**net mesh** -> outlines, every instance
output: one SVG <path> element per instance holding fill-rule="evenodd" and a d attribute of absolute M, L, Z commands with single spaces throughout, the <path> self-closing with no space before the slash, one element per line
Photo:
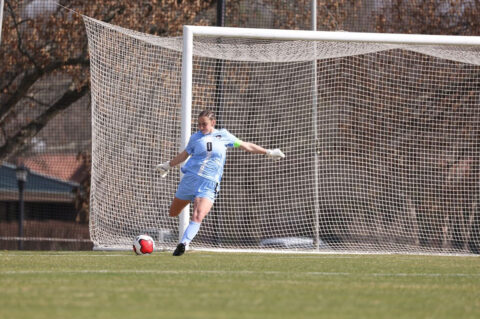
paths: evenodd
<path fill-rule="evenodd" d="M 251 41 L 228 39 L 195 39 L 194 47 L 192 128 L 195 132 L 197 114 L 205 108 L 213 108 L 218 116 L 217 128 L 226 128 L 240 139 L 270 148 L 280 148 L 287 155 L 282 161 L 270 161 L 263 156 L 249 154 L 237 149 L 229 150 L 219 197 L 191 246 L 198 249 L 222 248 L 255 250 L 420 253 L 480 253 L 479 175 L 479 119 L 480 49 L 475 47 L 414 46 L 373 43 Z M 93 146 L 90 231 L 95 245 L 103 247 L 129 246 L 135 236 L 141 233 L 150 234 L 161 248 L 170 249 L 177 245 L 178 219 L 166 217 L 180 178 L 179 170 L 174 168 L 164 180 L 154 170 L 155 165 L 174 157 L 179 152 L 181 105 L 181 39 L 153 37 L 86 18 L 91 62 Z"/>

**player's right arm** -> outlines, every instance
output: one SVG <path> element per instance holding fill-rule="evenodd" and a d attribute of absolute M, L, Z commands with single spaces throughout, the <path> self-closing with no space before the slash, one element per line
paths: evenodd
<path fill-rule="evenodd" d="M 185 161 L 189 157 L 189 153 L 185 150 L 184 150 L 171 160 L 164 163 L 159 164 L 156 166 L 156 170 L 160 172 L 162 178 L 166 177 L 170 168 L 175 166 Z"/>
<path fill-rule="evenodd" d="M 174 158 L 169 162 L 170 167 L 173 167 L 179 164 L 184 162 L 189 157 L 189 153 L 185 150 L 181 152 Z"/>

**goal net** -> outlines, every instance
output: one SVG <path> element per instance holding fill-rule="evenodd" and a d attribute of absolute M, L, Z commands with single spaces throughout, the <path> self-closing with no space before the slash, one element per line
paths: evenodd
<path fill-rule="evenodd" d="M 331 252 L 475 254 L 480 253 L 480 161 L 480 51 L 478 46 L 453 45 L 397 44 L 379 42 L 280 40 L 265 40 L 231 37 L 194 36 L 193 45 L 190 134 L 196 131 L 197 115 L 205 108 L 212 108 L 218 116 L 217 128 L 226 128 L 239 139 L 270 148 L 280 148 L 287 157 L 279 162 L 235 149 L 229 150 L 219 197 L 191 245 L 192 249 L 220 249 Z M 153 170 L 156 164 L 172 159 L 180 151 L 182 120 L 182 38 L 157 38 L 84 17 L 88 32 L 91 66 L 93 145 L 90 224 L 91 237 L 97 248 L 129 248 L 135 235 L 148 233 L 162 250 L 175 248 L 179 235 L 179 220 L 167 215 L 180 178 L 178 167 L 164 179 Z"/>

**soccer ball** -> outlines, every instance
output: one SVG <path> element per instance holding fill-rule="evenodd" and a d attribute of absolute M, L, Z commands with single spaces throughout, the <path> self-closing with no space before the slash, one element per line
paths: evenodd
<path fill-rule="evenodd" d="M 141 255 L 150 254 L 152 253 L 155 247 L 154 241 L 153 240 L 150 236 L 146 235 L 139 235 L 134 239 L 133 246 L 133 250 L 137 255 Z"/>

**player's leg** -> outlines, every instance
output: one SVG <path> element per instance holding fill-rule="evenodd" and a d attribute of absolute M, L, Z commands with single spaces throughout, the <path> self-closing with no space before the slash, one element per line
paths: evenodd
<path fill-rule="evenodd" d="M 192 220 L 194 222 L 201 223 L 205 217 L 209 212 L 211 209 L 213 205 L 213 201 L 209 198 L 197 197 L 194 201 L 194 207 L 193 211 Z"/>
<path fill-rule="evenodd" d="M 195 184 L 196 176 L 184 175 L 181 181 L 178 186 L 175 196 L 170 207 L 169 214 L 170 217 L 174 217 L 178 216 L 181 212 L 195 197 L 196 192 L 197 190 Z"/>
<path fill-rule="evenodd" d="M 182 245 L 188 246 L 190 242 L 191 242 L 198 232 L 202 221 L 211 209 L 213 205 L 213 201 L 208 198 L 203 198 L 197 197 L 194 201 L 194 206 L 192 218 L 183 235 L 181 242 Z"/>
<path fill-rule="evenodd" d="M 188 200 L 185 200 L 175 197 L 172 202 L 171 207 L 170 205 L 169 216 L 171 217 L 175 217 L 179 215 L 183 209 L 184 208 L 192 201 Z"/>
<path fill-rule="evenodd" d="M 186 248 L 189 244 L 194 238 L 197 234 L 200 228 L 202 222 L 205 217 L 211 209 L 213 205 L 213 200 L 207 198 L 197 197 L 194 201 L 194 208 L 193 212 L 192 219 L 186 229 L 180 242 L 172 255 L 176 256 L 180 256 L 184 254 Z"/>
<path fill-rule="evenodd" d="M 196 184 L 197 190 L 194 203 L 192 219 L 186 229 L 181 240 L 173 254 L 175 256 L 182 256 L 186 248 L 199 231 L 201 223 L 212 207 L 218 192 L 218 184 L 214 182 L 199 177 Z"/>
<path fill-rule="evenodd" d="M 187 229 L 184 231 L 182 239 L 178 245 L 173 253 L 173 256 L 180 256 L 184 254 L 189 241 L 188 242 L 184 239 L 193 231 L 195 227 L 191 226 L 191 221 L 188 227 L 187 225 Z M 184 200 L 179 199 L 175 197 L 170 208 L 170 216 L 175 217 L 173 216 L 178 216 L 184 207 L 190 203 L 190 201 Z M 196 228 L 195 234 L 198 232 L 199 226 L 198 226 L 197 230 Z"/>

